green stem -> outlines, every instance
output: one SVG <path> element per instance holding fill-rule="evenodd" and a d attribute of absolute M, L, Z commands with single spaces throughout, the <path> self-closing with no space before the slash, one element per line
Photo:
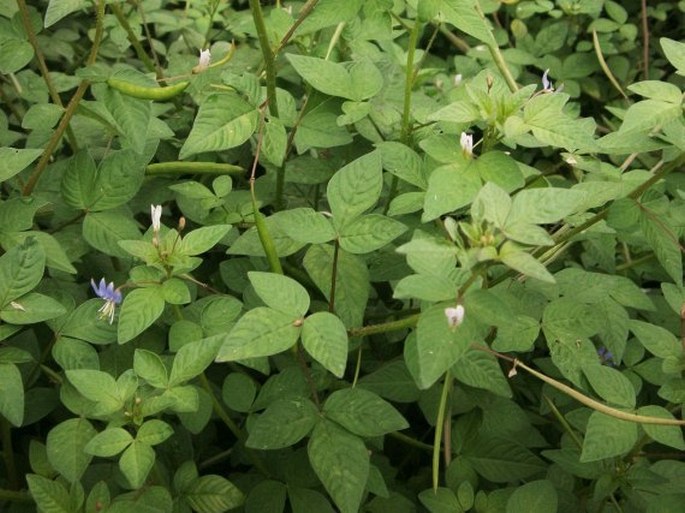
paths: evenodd
<path fill-rule="evenodd" d="M 162 77 L 161 71 L 157 68 L 151 58 L 147 54 L 138 40 L 120 6 L 117 2 L 110 4 L 111 9 L 117 20 L 126 33 L 129 41 L 138 57 L 149 71 L 154 72 L 158 79 Z"/>
<path fill-rule="evenodd" d="M 15 489 L 19 488 L 19 480 L 14 457 L 14 450 L 12 440 L 11 426 L 8 420 L 0 415 L 0 438 L 2 441 L 2 450 L 5 467 L 10 488 Z"/>
<path fill-rule="evenodd" d="M 22 196 L 29 196 L 33 191 L 40 177 L 47 166 L 58 143 L 68 126 L 71 119 L 74 114 L 79 103 L 89 85 L 88 81 L 84 79 L 79 85 L 66 108 L 64 113 L 57 128 L 51 137 L 37 164 L 22 191 Z M 105 8 L 105 0 L 99 0 L 96 9 L 96 27 L 94 39 L 86 65 L 90 66 L 95 63 L 103 35 L 103 23 Z"/>
<path fill-rule="evenodd" d="M 334 242 L 334 249 L 332 265 L 331 280 L 329 300 L 328 309 L 329 312 L 334 312 L 335 310 L 336 287 L 337 283 L 337 271 L 340 247 L 338 238 Z"/>
<path fill-rule="evenodd" d="M 580 449 L 582 449 L 582 441 L 575 432 L 563 415 L 558 409 L 552 400 L 548 396 L 543 394 L 543 398 L 554 415 L 558 421 L 574 442 L 576 446 Z"/>
<path fill-rule="evenodd" d="M 242 167 L 230 164 L 210 162 L 187 162 L 176 161 L 172 162 L 155 163 L 147 165 L 146 172 L 148 176 L 172 174 L 192 174 L 215 175 L 234 175 L 246 172 Z"/>
<path fill-rule="evenodd" d="M 29 494 L 30 493 L 3 489 L 0 489 L 0 502 L 4 501 L 19 502 L 33 502 L 33 497 Z"/>
<path fill-rule="evenodd" d="M 496 65 L 506 82 L 511 92 L 516 92 L 519 88 L 511 72 L 508 67 L 504 58 L 496 42 L 494 42 L 494 35 L 492 43 L 486 43 L 493 59 Z M 485 15 L 482 10 L 479 3 L 475 1 L 475 8 L 480 18 L 485 22 L 487 22 Z"/>
<path fill-rule="evenodd" d="M 421 314 L 415 314 L 402 319 L 394 321 L 355 328 L 348 330 L 348 335 L 351 337 L 360 337 L 400 330 L 415 327 Z"/>
<path fill-rule="evenodd" d="M 289 41 L 297 29 L 305 19 L 313 10 L 319 0 L 308 0 L 299 12 L 298 18 L 283 37 L 280 42 L 274 53 L 278 54 L 282 49 Z"/>
<path fill-rule="evenodd" d="M 267 101 L 270 115 L 274 117 L 278 117 L 278 108 L 276 98 L 276 85 L 275 54 L 271 48 L 260 2 L 259 0 L 248 0 L 257 32 L 264 61 L 266 74 Z"/>
<path fill-rule="evenodd" d="M 433 446 L 420 441 L 398 432 L 389 432 L 388 436 L 396 439 L 410 446 L 415 447 L 424 451 L 433 452 Z"/>
<path fill-rule="evenodd" d="M 434 491 L 437 491 L 439 484 L 440 454 L 441 450 L 441 444 L 445 422 L 445 416 L 449 394 L 452 384 L 452 379 L 451 372 L 448 370 L 445 375 L 435 427 L 435 432 L 434 441 L 432 449 L 432 482 Z"/>

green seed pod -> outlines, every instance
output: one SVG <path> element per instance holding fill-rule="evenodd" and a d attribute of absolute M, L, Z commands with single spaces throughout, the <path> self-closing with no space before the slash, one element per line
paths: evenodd
<path fill-rule="evenodd" d="M 125 81 L 113 78 L 107 79 L 107 84 L 114 89 L 128 96 L 143 99 L 161 101 L 169 100 L 184 91 L 188 86 L 190 82 L 184 81 L 170 86 L 162 87 L 144 87 Z"/>

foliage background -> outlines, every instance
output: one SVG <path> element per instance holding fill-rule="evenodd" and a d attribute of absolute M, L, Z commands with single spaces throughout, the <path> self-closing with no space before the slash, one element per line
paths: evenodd
<path fill-rule="evenodd" d="M 685 3 L 596 0 L 310 0 L 306 2 L 198 0 L 19 0 L 0 4 L 0 438 L 0 508 L 10 512 L 317 512 L 677 512 L 685 501 L 682 418 L 685 401 L 682 256 L 685 131 L 683 100 Z M 205 49 L 211 50 L 211 64 L 197 61 Z"/>

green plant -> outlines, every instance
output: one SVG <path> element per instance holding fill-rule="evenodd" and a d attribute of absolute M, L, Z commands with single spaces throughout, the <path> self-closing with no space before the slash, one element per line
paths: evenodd
<path fill-rule="evenodd" d="M 676 512 L 682 507 L 685 343 L 682 239 L 685 214 L 682 173 L 685 160 L 683 3 L 544 0 L 311 0 L 300 2 L 133 0 L 18 1 L 0 6 L 0 438 L 0 507 L 10 512 L 322 512 Z"/>

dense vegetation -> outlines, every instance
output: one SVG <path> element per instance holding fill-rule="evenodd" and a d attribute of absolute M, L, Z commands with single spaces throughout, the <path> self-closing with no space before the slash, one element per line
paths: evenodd
<path fill-rule="evenodd" d="M 12 513 L 217 513 L 230 510 L 248 513 L 460 513 L 681 512 L 685 499 L 683 408 L 685 404 L 685 301 L 681 242 L 685 227 L 685 123 L 683 114 L 685 3 L 599 0 L 184 0 L 9 0 L 0 4 L 0 510 Z"/>

